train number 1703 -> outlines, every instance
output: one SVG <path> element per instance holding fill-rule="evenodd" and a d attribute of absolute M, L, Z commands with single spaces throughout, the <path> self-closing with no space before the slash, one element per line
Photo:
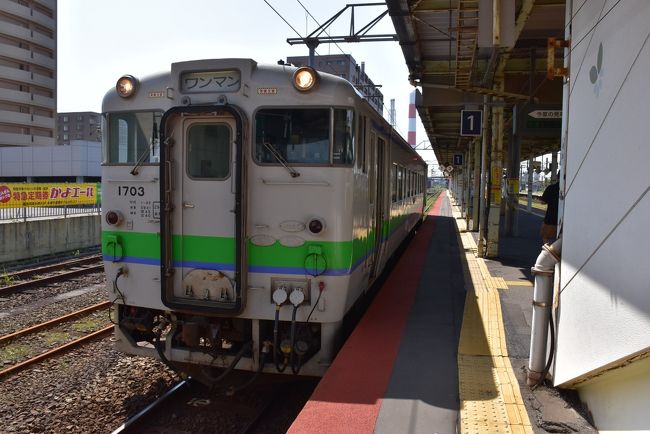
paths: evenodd
<path fill-rule="evenodd" d="M 144 187 L 140 186 L 141 187 L 129 186 L 118 186 L 118 196 L 144 196 L 145 192 Z"/>

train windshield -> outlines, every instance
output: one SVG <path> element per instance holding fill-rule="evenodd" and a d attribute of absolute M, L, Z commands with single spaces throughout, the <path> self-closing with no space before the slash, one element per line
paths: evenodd
<path fill-rule="evenodd" d="M 155 163 L 159 162 L 159 146 L 158 129 L 162 115 L 161 111 L 111 113 L 106 116 L 107 136 L 105 154 L 105 162 L 111 164 L 140 164 Z"/>
<path fill-rule="evenodd" d="M 354 125 L 354 111 L 345 109 L 316 108 L 312 109 L 263 109 L 258 111 L 256 115 L 256 141 L 255 154 L 258 162 L 265 163 L 278 164 L 278 156 L 289 164 L 294 165 L 305 165 L 352 164 L 354 155 L 354 143 L 353 139 Z"/>

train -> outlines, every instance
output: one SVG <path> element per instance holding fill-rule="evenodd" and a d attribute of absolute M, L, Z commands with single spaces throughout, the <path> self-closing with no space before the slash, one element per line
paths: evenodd
<path fill-rule="evenodd" d="M 342 323 L 350 309 L 362 300 L 397 250 L 424 217 L 427 164 L 348 80 L 304 66 L 259 64 L 251 59 L 209 59 L 172 63 L 169 71 L 140 78 L 124 74 L 104 97 L 102 105 L 102 249 L 117 350 L 122 352 L 161 359 L 177 372 L 211 384 L 233 369 L 267 373 L 279 372 L 321 377 L 338 351 Z"/>

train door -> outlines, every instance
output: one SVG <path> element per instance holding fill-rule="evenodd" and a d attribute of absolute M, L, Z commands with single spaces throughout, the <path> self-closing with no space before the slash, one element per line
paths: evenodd
<path fill-rule="evenodd" d="M 377 138 L 375 133 L 371 133 L 371 143 L 370 174 L 369 185 L 371 225 L 374 242 L 374 247 L 370 255 L 371 260 L 369 278 L 371 282 L 375 279 L 377 274 L 382 251 L 383 227 L 383 223 L 385 218 L 384 207 L 384 184 L 385 146 L 385 142 L 381 138 Z"/>
<path fill-rule="evenodd" d="M 243 213 L 240 207 L 242 200 L 242 149 L 239 132 L 241 128 L 235 116 L 226 112 L 188 113 L 170 118 L 165 128 L 171 132 L 172 146 L 168 146 L 165 164 L 170 178 L 164 184 L 171 189 L 165 196 L 166 226 L 163 235 L 166 247 L 164 266 L 170 267 L 163 277 L 163 302 L 171 307 L 218 313 L 238 311 L 242 309 L 241 293 L 244 261 L 242 251 L 244 247 L 242 241 Z"/>

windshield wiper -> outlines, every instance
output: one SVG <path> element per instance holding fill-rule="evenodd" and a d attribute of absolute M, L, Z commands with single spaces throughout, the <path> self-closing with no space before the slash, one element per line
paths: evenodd
<path fill-rule="evenodd" d="M 268 142 L 263 142 L 264 147 L 268 149 L 273 156 L 289 173 L 292 178 L 295 178 L 301 175 L 293 168 L 289 166 L 287 161 L 286 161 L 275 147 L 275 146 Z"/>
<path fill-rule="evenodd" d="M 153 121 L 153 128 L 150 146 L 145 150 L 139 158 L 130 172 L 131 175 L 138 175 L 138 170 L 144 162 L 144 161 L 150 154 L 158 139 L 157 123 Z"/>

